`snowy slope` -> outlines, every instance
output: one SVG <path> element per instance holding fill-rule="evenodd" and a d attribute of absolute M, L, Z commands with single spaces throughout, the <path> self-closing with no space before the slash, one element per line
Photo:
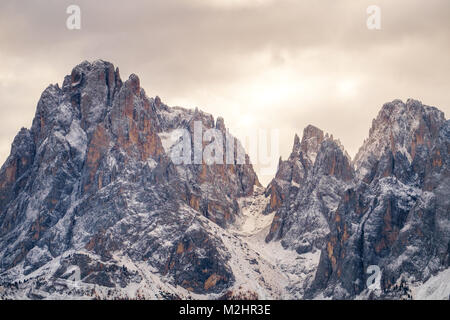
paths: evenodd
<path fill-rule="evenodd" d="M 433 276 L 424 283 L 412 289 L 414 300 L 450 300 L 450 269 L 447 269 Z"/>
<path fill-rule="evenodd" d="M 264 191 L 246 155 L 245 162 L 209 165 L 205 163 L 178 165 L 169 157 L 182 132 L 193 139 L 198 123 L 201 132 L 215 128 L 224 139 L 229 137 L 224 120 L 202 111 L 165 106 L 159 97 L 149 99 L 135 74 L 122 83 L 118 69 L 109 62 L 100 61 L 80 63 L 64 80 L 62 87 L 51 85 L 41 95 L 31 129 L 20 129 L 13 142 L 10 155 L 0 171 L 0 298 L 43 299 L 224 299 L 370 298 L 372 294 L 365 289 L 366 267 L 377 263 L 383 270 L 383 293 L 375 298 L 448 298 L 449 265 L 450 209 L 450 123 L 440 111 L 414 100 L 404 103 L 398 100 L 385 104 L 374 122 L 368 138 L 352 164 L 340 142 L 312 125 L 306 126 L 302 139 L 295 135 L 292 153 L 286 161 L 280 160 L 276 176 Z"/>

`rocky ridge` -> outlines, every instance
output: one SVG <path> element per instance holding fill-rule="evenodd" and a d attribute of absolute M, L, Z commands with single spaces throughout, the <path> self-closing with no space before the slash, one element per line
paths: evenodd
<path fill-rule="evenodd" d="M 368 137 L 352 162 L 339 140 L 311 125 L 305 128 L 301 140 L 296 134 L 291 155 L 284 161 L 280 158 L 277 173 L 266 189 L 262 188 L 247 155 L 242 165 L 235 152 L 232 161 L 221 164 L 175 164 L 170 156 L 180 138 L 177 131 L 187 132 L 193 147 L 198 122 L 202 132 L 215 128 L 221 133 L 212 140 L 226 140 L 230 135 L 223 120 L 200 111 L 166 106 L 159 97 L 149 98 L 140 86 L 139 78 L 133 74 L 123 83 L 118 69 L 109 62 L 100 61 L 80 63 L 64 80 L 62 86 L 50 85 L 41 96 L 31 128 L 20 130 L 13 142 L 10 155 L 0 171 L 0 295 L 4 298 L 44 299 L 48 298 L 111 299 L 231 298 L 235 297 L 287 299 L 300 298 L 333 298 L 337 299 L 425 297 L 424 291 L 449 295 L 448 288 L 439 285 L 448 273 L 450 245 L 450 227 L 449 122 L 441 111 L 414 100 L 386 103 L 374 120 Z M 382 271 L 379 291 L 367 289 L 367 267 L 377 265 Z M 243 147 L 233 139 L 236 149 Z"/>
<path fill-rule="evenodd" d="M 148 98 L 135 74 L 123 83 L 117 69 L 110 63 L 102 61 L 80 63 L 64 80 L 62 87 L 51 85 L 41 95 L 31 129 L 22 129 L 14 140 L 11 153 L 0 171 L 0 248 L 2 280 L 11 283 L 20 273 L 23 279 L 49 264 L 60 264 L 51 279 L 67 278 L 67 270 L 71 266 L 80 270 L 82 281 L 108 287 L 125 286 L 144 277 L 126 272 L 113 256 L 119 255 L 165 277 L 170 284 L 199 294 L 220 292 L 234 283 L 234 276 L 227 262 L 232 254 L 224 248 L 222 240 L 205 225 L 204 216 L 222 227 L 231 224 L 238 212 L 237 199 L 250 194 L 259 183 L 250 163 L 240 164 L 174 166 L 164 147 L 164 134 L 176 128 L 186 128 L 191 132 L 194 121 L 199 121 L 204 129 L 217 127 L 225 134 L 223 119 L 216 119 L 202 111 L 166 107 L 158 97 Z"/>

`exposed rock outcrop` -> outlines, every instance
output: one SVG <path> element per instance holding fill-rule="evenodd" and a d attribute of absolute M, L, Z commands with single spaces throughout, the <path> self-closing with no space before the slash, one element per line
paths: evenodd
<path fill-rule="evenodd" d="M 332 214 L 331 224 L 314 283 L 306 297 L 322 294 L 336 298 L 350 298 L 367 291 L 367 268 L 371 265 L 379 265 L 382 275 L 380 297 L 392 297 L 392 288 L 402 281 L 410 283 L 423 283 L 432 275 L 449 267 L 450 229 L 450 204 L 448 197 L 450 190 L 449 157 L 449 130 L 450 122 L 445 120 L 443 113 L 435 108 L 426 106 L 415 100 L 408 100 L 406 104 L 398 100 L 384 105 L 374 122 L 367 139 L 354 160 L 359 178 L 358 183 L 345 191 L 337 209 Z"/>
<path fill-rule="evenodd" d="M 82 62 L 64 80 L 63 86 L 51 85 L 42 93 L 31 129 L 22 129 L 14 140 L 10 156 L 0 171 L 0 254 L 3 279 L 13 278 L 16 273 L 27 275 L 54 259 L 73 261 L 84 273 L 86 268 L 78 263 L 79 259 L 60 258 L 69 252 L 99 260 L 99 264 L 114 264 L 118 255 L 152 268 L 167 278 L 168 282 L 198 293 L 220 292 L 232 285 L 234 277 L 227 263 L 229 254 L 218 237 L 197 218 L 202 215 L 222 226 L 232 223 L 239 210 L 236 199 L 253 193 L 253 187 L 259 183 L 247 156 L 245 164 L 238 164 L 235 158 L 231 164 L 177 166 L 172 161 L 164 145 L 164 138 L 174 130 L 186 128 L 193 135 L 194 121 L 200 121 L 203 130 L 217 127 L 224 136 L 226 132 L 224 121 L 220 118 L 215 122 L 212 116 L 199 111 L 168 107 L 162 103 L 160 98 L 150 99 L 141 87 L 139 79 L 134 73 L 124 82 L 112 64 L 104 61 Z M 89 277 L 89 282 L 114 284 L 114 279 L 108 272 L 95 277 Z"/>

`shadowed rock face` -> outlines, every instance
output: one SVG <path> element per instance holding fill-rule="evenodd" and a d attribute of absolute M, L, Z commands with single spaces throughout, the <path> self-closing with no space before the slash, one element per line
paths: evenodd
<path fill-rule="evenodd" d="M 448 199 L 450 192 L 449 157 L 449 123 L 438 109 L 426 106 L 415 100 L 410 100 L 406 103 L 397 100 L 384 105 L 370 130 L 369 137 L 359 151 L 352 164 L 339 142 L 323 135 L 322 131 L 311 126 L 305 129 L 302 142 L 296 136 L 292 153 L 288 160 L 280 162 L 277 174 L 266 191 L 266 196 L 271 196 L 271 202 L 266 211 L 277 210 L 266 241 L 281 240 L 283 247 L 295 249 L 299 253 L 321 250 L 320 262 L 313 283 L 306 291 L 305 298 L 311 298 L 320 294 L 337 298 L 351 298 L 367 289 L 366 281 L 368 265 L 378 265 L 382 271 L 382 296 L 391 296 L 392 287 L 400 279 L 423 282 L 432 275 L 449 265 L 450 232 L 449 221 L 450 203 Z"/>
<path fill-rule="evenodd" d="M 311 125 L 310 125 L 304 129 L 303 136 L 301 142 L 297 135 L 295 135 L 293 149 L 288 159 L 284 161 L 280 158 L 278 167 L 275 178 L 270 183 L 266 189 L 265 194 L 270 197 L 270 201 L 264 212 L 267 213 L 273 212 L 281 207 L 292 185 L 297 185 L 303 182 L 307 177 L 308 172 L 312 169 L 313 163 L 321 144 L 325 137 L 323 131 Z"/>
<path fill-rule="evenodd" d="M 305 128 L 301 143 L 296 135 L 293 150 L 288 160 L 281 162 L 276 177 L 269 186 L 269 190 L 275 185 L 283 185 L 280 192 L 282 201 L 277 210 L 269 233 L 266 239 L 268 241 L 280 239 L 284 247 L 295 249 L 299 253 L 304 253 L 323 247 L 326 236 L 329 232 L 328 221 L 330 217 L 330 212 L 334 211 L 344 190 L 352 181 L 354 174 L 349 158 L 342 149 L 339 142 L 334 140 L 332 136 L 325 134 L 319 129 L 311 126 Z"/>
<path fill-rule="evenodd" d="M 333 141 L 342 151 L 345 157 L 350 158 L 345 151 L 338 140 L 334 140 L 332 135 L 330 136 L 312 125 L 308 125 L 304 130 L 301 142 L 297 135 L 295 135 L 293 149 L 288 159 L 284 161 L 280 158 L 278 167 L 275 178 L 269 184 L 265 192 L 266 196 L 270 196 L 270 201 L 264 212 L 267 213 L 273 212 L 281 207 L 288 194 L 291 187 L 298 188 L 299 185 L 303 185 L 308 178 L 312 173 L 313 167 L 323 142 L 328 140 Z M 350 165 L 346 164 L 347 178 L 351 180 Z M 335 175 L 334 172 L 329 171 L 330 175 Z M 317 170 L 322 170 L 318 168 Z"/>
<path fill-rule="evenodd" d="M 159 97 L 148 98 L 135 74 L 123 83 L 117 69 L 107 61 L 81 62 L 64 80 L 62 87 L 51 85 L 41 95 L 31 129 L 21 129 L 13 142 L 10 155 L 0 170 L 0 263 L 1 282 L 11 283 L 35 271 L 39 273 L 30 285 L 22 288 L 29 298 L 42 298 L 45 292 L 73 292 L 64 281 L 72 277 L 76 268 L 82 282 L 108 288 L 125 288 L 129 285 L 142 285 L 157 298 L 176 298 L 178 293 L 185 297 L 193 293 L 217 297 L 242 281 L 242 267 L 260 263 L 265 271 L 274 269 L 255 253 L 245 266 L 250 250 L 228 228 L 239 214 L 241 197 L 247 197 L 252 209 L 275 213 L 266 241 L 280 241 L 283 247 L 301 254 L 320 250 L 320 261 L 316 271 L 303 283 L 289 283 L 282 293 L 305 293 L 304 297 L 311 298 L 321 295 L 336 298 L 351 298 L 366 293 L 367 266 L 378 265 L 382 272 L 382 297 L 396 297 L 391 286 L 400 279 L 423 282 L 440 270 L 449 267 L 450 245 L 450 188 L 449 157 L 450 123 L 439 110 L 411 99 L 404 103 L 398 100 L 385 104 L 375 120 L 366 140 L 352 163 L 339 141 L 313 126 L 306 127 L 301 140 L 295 135 L 292 153 L 286 161 L 280 160 L 277 174 L 265 191 L 269 204 L 255 201 L 254 187 L 260 185 L 247 155 L 244 164 L 238 164 L 236 159 L 230 164 L 224 152 L 224 164 L 197 164 L 175 165 L 169 156 L 173 146 L 172 133 L 185 128 L 193 145 L 196 124 L 200 123 L 201 130 L 218 129 L 224 142 L 228 135 L 224 120 L 199 111 L 165 106 Z M 274 281 L 273 273 L 264 274 L 259 269 L 253 281 L 267 285 L 265 280 Z"/>
<path fill-rule="evenodd" d="M 233 275 L 227 265 L 227 254 L 220 240 L 207 229 L 195 216 L 202 215 L 222 226 L 231 223 L 238 210 L 236 199 L 252 193 L 253 187 L 259 183 L 247 156 L 247 164 L 174 166 L 164 147 L 160 137 L 174 129 L 187 128 L 192 133 L 194 120 L 202 121 L 203 129 L 217 127 L 225 135 L 226 129 L 222 118 L 215 121 L 212 116 L 202 112 L 164 106 L 159 98 L 148 98 L 136 75 L 132 75 L 124 82 L 112 64 L 104 61 L 82 62 L 64 80 L 63 86 L 51 85 L 42 94 L 31 129 L 22 129 L 14 140 L 10 156 L 0 170 L 0 241 L 1 271 L 17 269 L 27 274 L 69 250 L 85 250 L 103 258 L 103 264 L 119 253 L 156 269 L 173 283 L 195 292 L 219 292 L 233 282 Z M 115 283 L 107 273 L 89 280 L 94 282 Z"/>
<path fill-rule="evenodd" d="M 449 246 L 450 235 L 449 220 L 450 204 L 448 197 L 450 190 L 449 160 L 450 124 L 438 109 L 422 105 L 419 101 L 409 100 L 406 104 L 399 101 L 395 101 L 384 106 L 374 121 L 368 138 L 356 157 L 355 162 L 360 180 L 353 186 L 347 189 L 341 199 L 337 210 L 331 213 L 330 232 L 327 236 L 315 280 L 306 297 L 312 297 L 322 292 L 335 298 L 350 298 L 366 289 L 366 271 L 369 265 L 378 265 L 382 272 L 381 285 L 384 295 L 388 296 L 394 284 L 401 278 L 411 281 L 425 281 L 433 274 L 449 266 Z"/>

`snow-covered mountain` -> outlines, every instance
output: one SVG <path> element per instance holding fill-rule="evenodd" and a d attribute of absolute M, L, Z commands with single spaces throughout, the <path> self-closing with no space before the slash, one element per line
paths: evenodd
<path fill-rule="evenodd" d="M 223 121 L 202 112 L 166 107 L 158 98 L 152 99 L 147 97 L 135 74 L 123 83 L 117 70 L 108 62 L 98 61 L 93 63 L 85 62 L 77 66 L 64 80 L 63 86 L 51 85 L 42 94 L 31 129 L 22 129 L 14 141 L 11 154 L 1 169 L 0 178 L 0 226 L 1 234 L 0 249 L 2 281 L 9 282 L 32 277 L 44 269 L 51 268 L 43 276 L 51 276 L 51 281 L 44 281 L 48 292 L 55 290 L 53 282 L 67 277 L 71 268 L 80 269 L 82 281 L 110 288 L 141 284 L 147 272 L 159 273 L 166 283 L 199 294 L 220 293 L 235 283 L 235 276 L 227 262 L 232 254 L 224 245 L 218 233 L 207 225 L 210 220 L 223 227 L 233 222 L 239 209 L 237 199 L 251 194 L 259 182 L 250 164 L 230 164 L 216 165 L 198 164 L 175 166 L 164 149 L 166 134 L 177 128 L 185 128 L 190 132 L 198 121 L 202 130 L 217 126 L 225 135 Z M 126 261 L 144 265 L 131 273 Z"/>
<path fill-rule="evenodd" d="M 266 189 L 262 187 L 240 143 L 229 134 L 223 119 L 195 110 L 166 106 L 159 97 L 148 98 L 135 74 L 124 82 L 111 62 L 81 62 L 64 81 L 62 87 L 51 85 L 42 94 L 31 129 L 21 129 L 14 140 L 10 155 L 0 170 L 0 298 L 151 299 L 212 299 L 255 298 L 266 299 L 402 297 L 395 284 L 410 287 L 412 297 L 447 297 L 450 287 L 440 285 L 448 276 L 450 232 L 449 122 L 439 110 L 413 100 L 385 104 L 374 122 L 368 138 L 352 162 L 339 141 L 314 126 L 305 127 L 302 139 L 295 135 L 291 156 L 280 163 L 275 177 Z M 232 141 L 234 153 L 212 154 L 224 163 L 209 164 L 203 159 L 195 163 L 195 145 L 199 128 L 203 132 L 217 128 L 210 141 Z M 366 283 L 368 265 L 378 265 L 382 271 L 382 291 L 368 291 Z M 175 150 L 184 152 L 192 146 L 194 163 L 176 164 L 171 156 Z M 186 134 L 189 142 L 178 150 Z"/>
<path fill-rule="evenodd" d="M 319 293 L 337 298 L 349 298 L 358 295 L 369 295 L 366 282 L 368 266 L 377 265 L 382 271 L 380 297 L 396 296 L 399 283 L 406 283 L 408 287 L 417 286 L 449 267 L 450 242 L 450 165 L 450 123 L 438 109 L 426 106 L 415 100 L 408 100 L 406 104 L 397 100 L 390 103 L 385 104 L 374 121 L 368 137 L 354 160 L 357 177 L 354 185 L 346 189 L 338 205 L 337 210 L 333 212 L 326 247 L 322 249 L 321 259 L 313 286 L 307 296 L 311 297 Z"/>

